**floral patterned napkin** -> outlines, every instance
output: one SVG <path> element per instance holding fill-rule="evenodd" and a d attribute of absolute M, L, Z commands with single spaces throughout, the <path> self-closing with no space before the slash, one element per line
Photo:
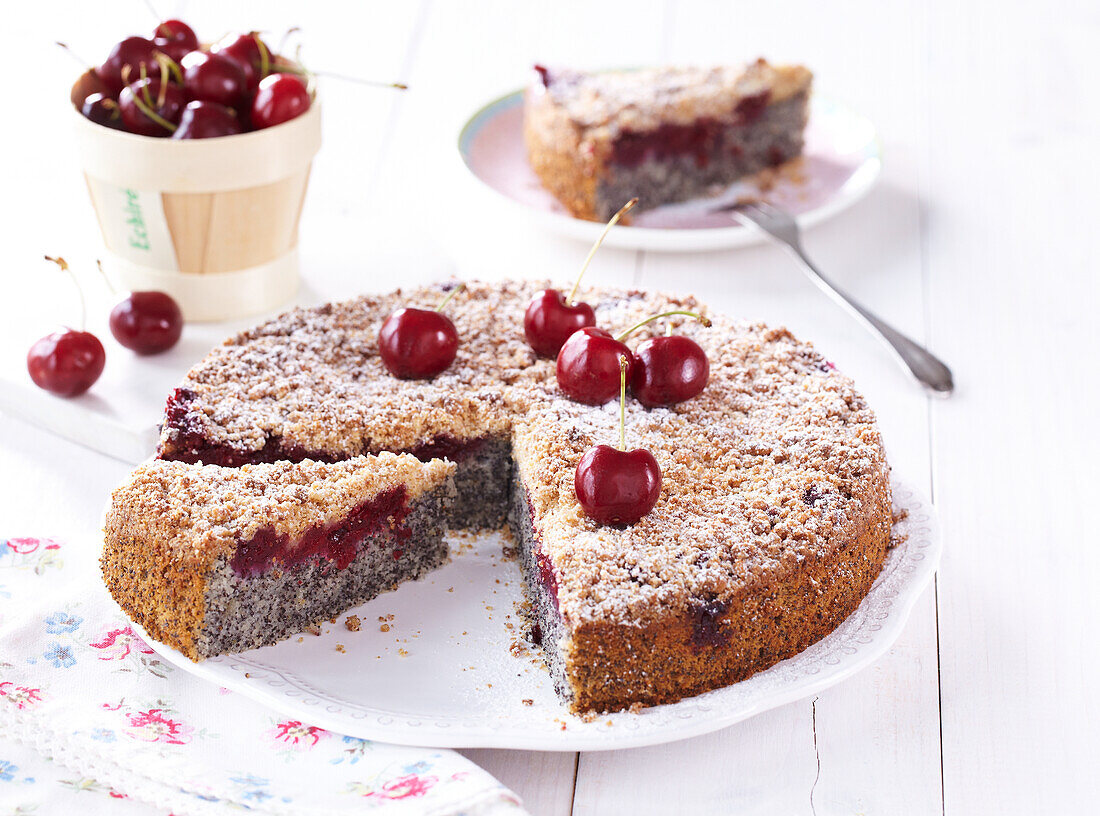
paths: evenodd
<path fill-rule="evenodd" d="M 453 751 L 394 746 L 340 735 L 279 715 L 243 696 L 217 688 L 161 661 L 133 630 L 100 583 L 94 548 L 47 538 L 0 538 L 0 811 L 19 813 L 146 813 L 211 814 L 243 809 L 262 814 L 341 814 L 379 809 L 385 813 L 486 816 L 519 816 L 525 813 L 516 797 L 485 772 Z"/>

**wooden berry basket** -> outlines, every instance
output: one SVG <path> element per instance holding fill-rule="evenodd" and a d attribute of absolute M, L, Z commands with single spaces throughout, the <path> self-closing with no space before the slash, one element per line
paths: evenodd
<path fill-rule="evenodd" d="M 321 144 L 320 106 L 316 97 L 306 113 L 282 125 L 242 134 L 209 139 L 179 140 L 144 137 L 94 124 L 74 109 L 76 146 L 107 250 L 103 263 L 116 284 L 131 290 L 162 290 L 174 296 L 189 321 L 213 321 L 245 316 L 274 309 L 292 299 L 298 287 L 298 226 L 313 158 Z M 84 77 L 74 85 L 72 98 L 79 98 Z"/>

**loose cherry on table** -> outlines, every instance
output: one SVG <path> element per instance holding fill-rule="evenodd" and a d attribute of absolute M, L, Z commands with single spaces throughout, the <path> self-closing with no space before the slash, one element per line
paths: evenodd
<path fill-rule="evenodd" d="M 190 139 L 211 138 L 239 134 L 243 129 L 241 123 L 236 114 L 231 108 L 214 102 L 197 100 L 188 103 L 181 116 L 178 128 L 172 135 L 172 139 Z"/>
<path fill-rule="evenodd" d="M 167 293 L 160 291 L 137 291 L 129 293 L 114 306 L 109 317 L 109 328 L 118 343 L 140 355 L 150 355 L 163 352 L 173 347 L 180 338 L 184 323 L 182 312 L 176 301 Z M 114 292 L 101 264 L 97 262 L 100 272 Z"/>
<path fill-rule="evenodd" d="M 32 381 L 39 387 L 61 397 L 74 397 L 87 391 L 96 381 L 104 369 L 106 357 L 104 348 L 95 335 L 83 330 L 69 329 L 44 336 L 33 344 L 27 354 L 27 368 Z M 46 256 L 47 260 L 53 261 L 71 276 L 71 271 L 63 259 Z M 81 292 L 82 322 L 84 309 L 83 292 Z"/>
<path fill-rule="evenodd" d="M 454 361 L 459 344 L 458 333 L 452 321 L 441 312 L 446 305 L 465 285 L 460 284 L 449 293 L 434 310 L 414 308 L 401 308 L 391 314 L 383 324 L 378 339 L 380 356 L 387 370 L 398 379 L 431 379 L 446 370 Z"/>
<path fill-rule="evenodd" d="M 524 319 L 524 329 L 527 342 L 540 357 L 555 358 L 568 338 L 576 331 L 596 324 L 595 312 L 588 303 L 573 301 L 580 283 L 593 257 L 611 228 L 637 203 L 638 199 L 634 197 L 612 217 L 591 249 L 568 296 L 564 298 L 561 292 L 555 289 L 545 289 L 536 294 L 527 307 Z"/>
<path fill-rule="evenodd" d="M 213 102 L 232 108 L 239 108 L 248 98 L 248 83 L 244 72 L 236 61 L 223 54 L 192 51 L 183 58 L 181 65 L 183 76 L 183 88 L 189 102 L 197 100 Z"/>
<path fill-rule="evenodd" d="M 152 137 L 168 137 L 175 131 L 186 102 L 183 92 L 178 85 L 168 82 L 166 77 L 159 78 L 145 77 L 125 87 L 118 98 L 122 122 L 129 132 Z"/>
<path fill-rule="evenodd" d="M 631 392 L 647 408 L 672 405 L 692 398 L 700 393 L 705 387 L 709 378 L 709 362 L 705 352 L 694 340 L 684 336 L 666 336 L 647 339 L 634 350 L 634 364 L 630 373 Z M 671 312 L 649 318 L 626 332 L 622 338 L 650 321 L 674 314 L 683 314 L 700 320 L 704 326 L 710 326 L 710 321 L 706 317 L 687 312 Z"/>
<path fill-rule="evenodd" d="M 602 524 L 623 526 L 634 524 L 652 510 L 660 495 L 662 480 L 661 469 L 650 451 L 643 448 L 627 451 L 625 437 L 625 405 L 627 372 L 631 362 L 625 356 L 620 359 L 620 440 L 618 449 L 604 444 L 597 445 L 586 452 L 578 463 L 574 480 L 575 493 L 586 515 Z"/>
<path fill-rule="evenodd" d="M 296 118 L 309 109 L 311 102 L 310 95 L 302 79 L 295 74 L 277 73 L 265 77 L 258 85 L 250 110 L 252 127 L 257 130 L 278 125 Z"/>

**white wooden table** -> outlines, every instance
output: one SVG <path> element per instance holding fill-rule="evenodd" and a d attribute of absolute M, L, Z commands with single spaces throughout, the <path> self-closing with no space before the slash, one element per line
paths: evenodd
<path fill-rule="evenodd" d="M 946 553 L 937 583 L 923 597 L 898 645 L 872 668 L 811 700 L 786 706 L 714 735 L 655 748 L 582 755 L 485 750 L 464 752 L 518 791 L 534 814 L 677 813 L 1096 813 L 1100 759 L 1097 704 L 1100 534 L 1086 513 L 1099 507 L 1096 223 L 1100 222 L 1100 113 L 1094 78 L 1100 73 L 1100 16 L 1085 3 L 804 2 L 738 4 L 639 0 L 631 4 L 470 2 L 362 4 L 218 3 L 159 3 L 212 35 L 228 29 L 304 27 L 305 59 L 318 69 L 409 82 L 404 96 L 325 81 L 325 134 L 301 228 L 306 282 L 360 276 L 362 290 L 381 290 L 440 274 L 438 268 L 393 270 L 371 239 L 389 219 L 421 223 L 422 236 L 450 253 L 463 277 L 572 276 L 588 248 L 544 234 L 464 179 L 454 146 L 459 124 L 483 102 L 524 82 L 531 62 L 607 66 L 678 61 L 714 63 L 764 55 L 812 66 L 819 88 L 848 101 L 878 124 L 885 146 L 884 179 L 865 201 L 805 237 L 809 251 L 850 293 L 943 356 L 954 368 L 959 392 L 949 401 L 931 401 L 912 386 L 880 346 L 811 286 L 778 250 L 766 247 L 688 256 L 603 249 L 590 271 L 589 282 L 693 291 L 730 314 L 781 323 L 813 341 L 854 378 L 878 413 L 894 468 L 933 496 L 942 515 Z M 118 36 L 147 29 L 151 18 L 139 3 L 111 7 L 70 1 L 14 8 L 2 64 L 8 81 L 2 141 L 0 219 L 6 255 L 2 310 L 42 310 L 44 331 L 72 305 L 42 267 L 46 250 L 88 263 L 99 247 L 60 107 L 74 66 L 51 47 L 60 38 L 97 60 Z M 9 417 L 0 417 L 0 516 L 6 532 L 86 533 L 97 524 L 106 492 L 129 468 Z"/>

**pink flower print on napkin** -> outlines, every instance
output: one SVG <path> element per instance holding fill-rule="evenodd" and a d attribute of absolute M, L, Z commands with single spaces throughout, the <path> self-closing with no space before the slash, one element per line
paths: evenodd
<path fill-rule="evenodd" d="M 328 736 L 330 732 L 318 727 L 305 725 L 301 722 L 295 720 L 278 723 L 270 733 L 275 740 L 283 742 L 295 748 L 308 750 L 317 745 L 321 739 Z"/>
<path fill-rule="evenodd" d="M 26 686 L 17 686 L 11 681 L 0 682 L 0 696 L 4 701 L 12 704 L 19 709 L 23 709 L 42 701 L 41 688 L 33 688 Z"/>
<path fill-rule="evenodd" d="M 124 729 L 127 734 L 134 739 L 146 742 L 179 745 L 186 745 L 190 740 L 193 728 L 180 722 L 164 716 L 163 709 L 151 709 L 144 711 L 125 713 L 129 723 Z"/>
<path fill-rule="evenodd" d="M 144 654 L 154 654 L 153 650 L 137 635 L 133 631 L 131 627 L 111 629 L 98 641 L 93 641 L 88 645 L 102 651 L 98 658 L 105 661 L 122 660 L 128 657 L 132 650 Z"/>
<path fill-rule="evenodd" d="M 425 795 L 439 780 L 433 776 L 420 776 L 416 774 L 410 774 L 390 780 L 383 784 L 379 790 L 369 789 L 362 793 L 363 798 L 375 798 L 396 800 L 419 797 Z"/>

